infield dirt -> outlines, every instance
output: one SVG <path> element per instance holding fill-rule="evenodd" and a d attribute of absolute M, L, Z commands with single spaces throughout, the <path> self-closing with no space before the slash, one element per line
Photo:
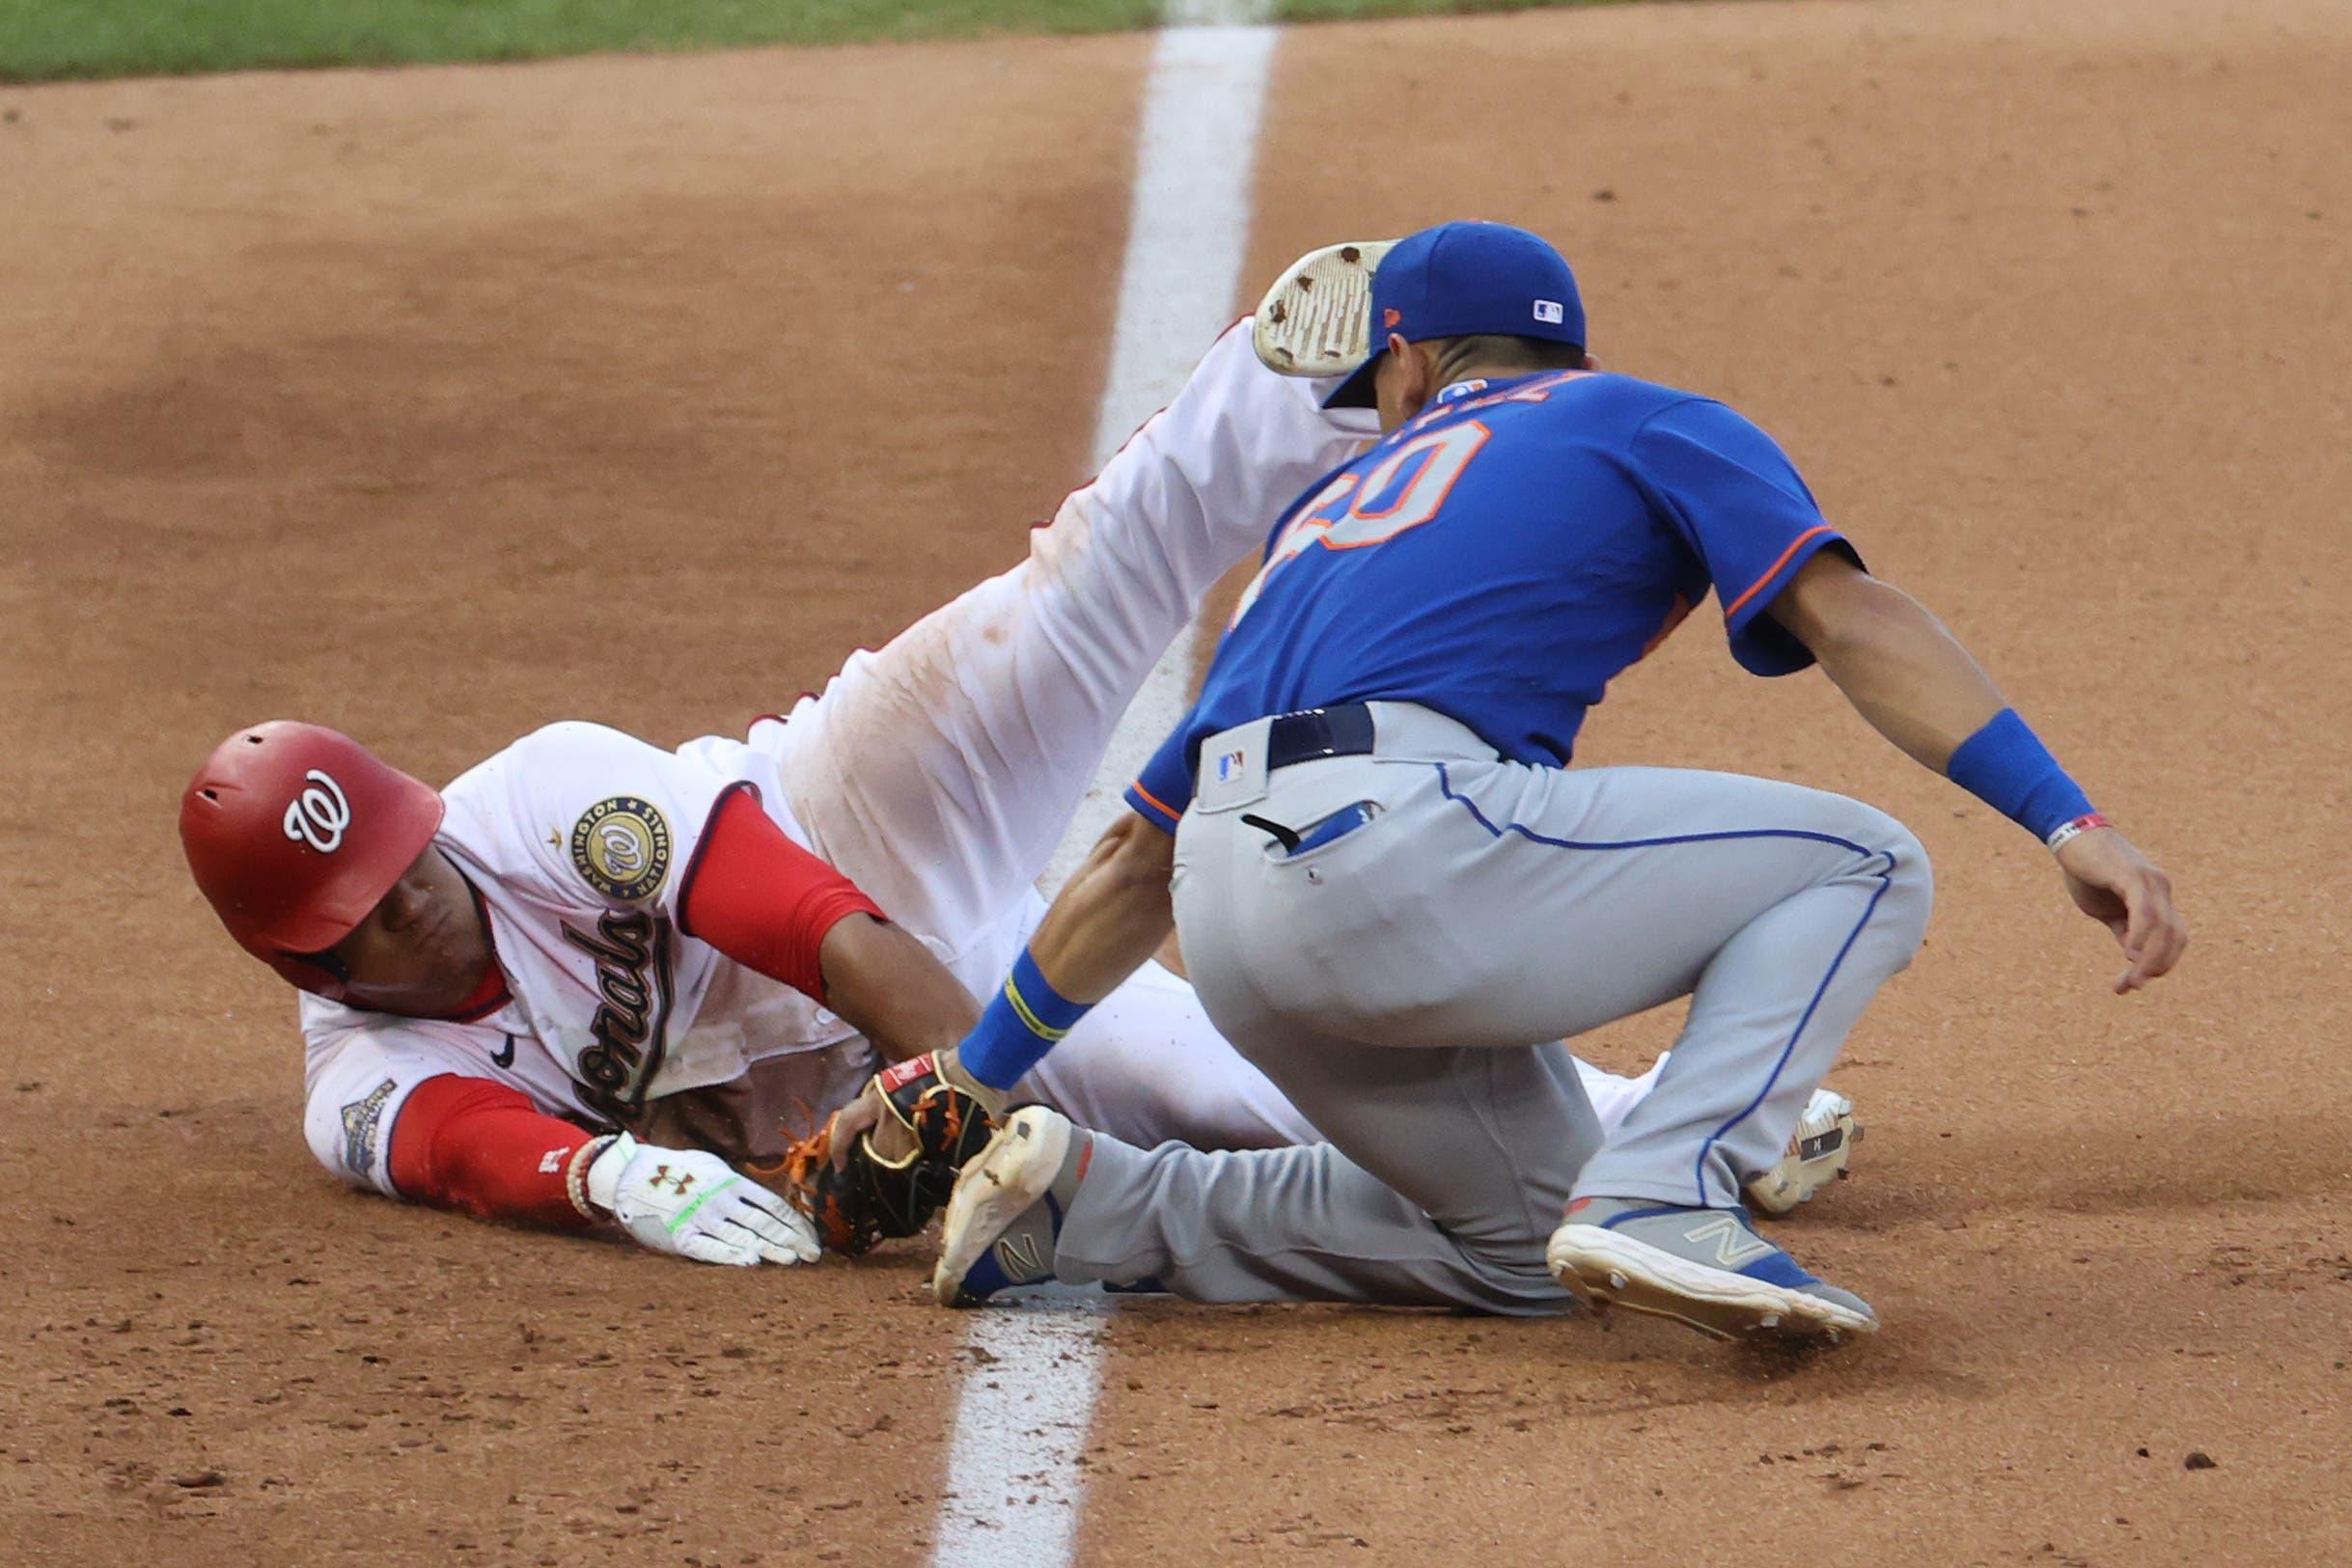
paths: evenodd
<path fill-rule="evenodd" d="M 0 829 L 19 888 L 0 922 L 17 1012 L 0 1051 L 1 1557 L 32 1561 L 918 1561 L 929 1546 L 962 1338 L 921 1292 L 921 1252 L 748 1277 L 399 1207 L 337 1189 L 303 1149 L 291 1004 L 220 932 L 185 877 L 172 832 L 176 791 L 221 732 L 265 715 L 329 721 L 438 780 L 552 717 L 595 717 L 663 742 L 739 728 L 1018 552 L 1083 461 L 1120 259 L 1140 38 L 0 90 L 0 685 L 14 739 Z M 1295 30 L 1278 55 L 1250 284 L 1309 244 L 1472 214 L 1530 224 L 1577 261 L 1606 364 L 1721 395 L 1779 433 L 1872 565 L 1942 612 L 2117 817 L 2175 872 L 2198 945 L 2154 995 L 2115 1000 L 2109 939 L 2071 913 L 2034 844 L 1880 744 L 1819 680 L 1741 677 L 1702 616 L 1619 685 L 1581 759 L 1741 768 L 1835 787 L 1886 806 L 1921 832 L 1941 870 L 1929 948 L 1864 1022 L 1837 1077 L 1869 1122 L 1857 1175 L 1784 1229 L 1800 1256 L 1879 1307 L 1887 1334 L 1802 1366 L 1760 1362 L 1655 1325 L 1523 1324 L 1325 1309 L 1122 1309 L 1086 1470 L 1088 1561 L 1355 1554 L 1363 1560 L 2341 1561 L 2352 1352 L 2352 1074 L 2340 970 L 2352 695 L 2338 624 L 2352 491 L 2352 14 L 2323 3 L 2002 3 L 1636 8 Z M 1594 1047 L 1621 1066 L 1668 1036 L 1652 1018 Z"/>

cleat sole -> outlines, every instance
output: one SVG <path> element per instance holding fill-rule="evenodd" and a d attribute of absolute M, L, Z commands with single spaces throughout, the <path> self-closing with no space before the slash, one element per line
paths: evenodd
<path fill-rule="evenodd" d="M 1678 1322 L 1711 1337 L 1834 1342 L 1842 1334 L 1869 1334 L 1878 1331 L 1878 1319 L 1817 1296 L 1696 1263 L 1626 1236 L 1594 1225 L 1565 1224 L 1556 1231 L 1547 1250 L 1547 1264 L 1564 1290 L 1590 1306 L 1618 1307 Z"/>

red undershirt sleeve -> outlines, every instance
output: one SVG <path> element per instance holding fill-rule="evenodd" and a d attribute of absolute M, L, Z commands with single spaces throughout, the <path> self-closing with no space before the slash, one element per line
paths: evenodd
<path fill-rule="evenodd" d="M 387 1158 L 392 1182 L 404 1199 L 485 1218 L 510 1219 L 578 1230 L 589 1224 L 567 1194 L 567 1170 L 576 1153 L 595 1136 L 571 1123 L 537 1111 L 522 1090 L 489 1080 L 444 1073 L 415 1087 L 400 1112 Z"/>
<path fill-rule="evenodd" d="M 744 783 L 731 787 L 713 809 L 678 898 L 679 928 L 736 961 L 823 1003 L 826 996 L 818 954 L 825 935 L 843 919 L 855 913 L 884 919 L 880 909 L 842 873 L 791 840 L 761 808 L 755 787 Z"/>

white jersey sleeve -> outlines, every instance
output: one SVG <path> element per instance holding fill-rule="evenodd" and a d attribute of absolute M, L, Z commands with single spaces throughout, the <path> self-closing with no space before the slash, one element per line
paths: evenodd
<path fill-rule="evenodd" d="M 306 996 L 302 1005 L 306 1040 L 305 1132 L 312 1152 L 331 1174 L 353 1185 L 401 1198 L 388 1168 L 395 1128 L 413 1089 L 431 1078 L 452 1074 L 502 1083 L 528 1093 L 538 1109 L 559 1115 L 572 1111 L 567 1082 L 542 1053 L 518 1060 L 517 1039 L 492 1026 L 402 1018 L 360 1012 Z"/>

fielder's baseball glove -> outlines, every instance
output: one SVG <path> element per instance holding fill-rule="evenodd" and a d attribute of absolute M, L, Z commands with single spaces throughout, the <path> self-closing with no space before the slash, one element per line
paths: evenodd
<path fill-rule="evenodd" d="M 979 1098 L 940 1078 L 933 1059 L 927 1055 L 895 1064 L 875 1078 L 869 1090 L 880 1092 L 886 1113 L 881 1132 L 894 1147 L 912 1140 L 907 1151 L 895 1159 L 876 1151 L 874 1131 L 861 1136 L 842 1169 L 833 1164 L 836 1116 L 787 1153 L 777 1185 L 815 1224 L 826 1251 L 846 1256 L 863 1253 L 884 1239 L 916 1235 L 948 1199 L 960 1167 L 980 1151 L 996 1130 L 994 1122 Z M 893 1138 L 886 1132 L 894 1121 L 901 1132 Z"/>

